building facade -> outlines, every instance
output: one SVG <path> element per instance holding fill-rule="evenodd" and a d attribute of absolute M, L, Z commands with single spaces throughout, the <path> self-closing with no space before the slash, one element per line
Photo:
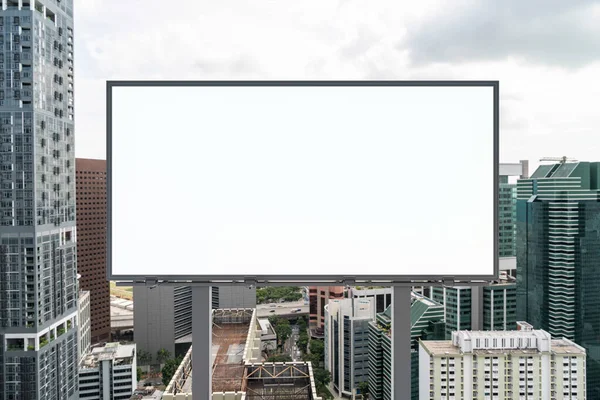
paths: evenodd
<path fill-rule="evenodd" d="M 446 324 L 446 339 L 450 340 L 453 331 L 470 330 L 512 330 L 516 328 L 517 315 L 516 278 L 509 276 L 505 271 L 501 271 L 500 279 L 489 286 L 475 287 L 434 287 L 430 290 L 432 299 L 444 305 L 444 316 Z"/>
<path fill-rule="evenodd" d="M 369 372 L 368 365 L 368 344 L 369 324 L 375 317 L 375 301 L 373 297 L 358 299 L 350 298 L 346 299 L 332 300 L 325 306 L 324 337 L 325 335 L 324 347 L 325 369 L 331 373 L 333 386 L 340 396 L 351 396 L 359 383 L 368 381 Z"/>
<path fill-rule="evenodd" d="M 347 292 L 347 297 L 356 299 L 373 298 L 375 306 L 375 312 L 380 313 L 384 312 L 391 304 L 392 296 L 392 289 L 389 287 L 366 287 L 356 286 L 354 287 L 350 287 Z"/>
<path fill-rule="evenodd" d="M 77 318 L 79 293 L 77 281 L 76 243 L 74 130 L 73 107 L 73 0 L 4 0 L 0 14 L 0 41 L 3 50 L 0 54 L 0 214 L 0 399 L 25 398 L 41 400 L 77 399 Z"/>
<path fill-rule="evenodd" d="M 171 355 L 185 355 L 192 342 L 192 291 L 190 286 L 173 287 L 163 286 L 152 288 L 141 286 L 133 286 L 133 294 L 135 307 L 134 318 L 134 339 L 140 351 L 147 351 L 155 358 L 158 351 L 165 348 Z M 231 308 L 237 308 L 244 309 L 256 307 L 256 288 L 249 289 L 244 286 L 224 286 L 212 288 L 212 309 Z"/>
<path fill-rule="evenodd" d="M 78 328 L 78 362 L 80 363 L 85 356 L 90 352 L 91 344 L 91 316 L 90 291 L 80 291 L 79 295 L 77 324 Z"/>
<path fill-rule="evenodd" d="M 102 400 L 129 400 L 137 386 L 136 344 L 122 345 L 118 343 L 109 343 L 104 346 L 95 348 L 88 354 L 84 358 L 82 364 L 79 370 L 79 399 Z"/>
<path fill-rule="evenodd" d="M 328 303 L 330 299 L 340 299 L 344 298 L 344 293 L 345 291 L 343 286 L 318 286 L 309 286 L 309 326 L 312 336 L 319 337 L 323 337 L 324 331 L 325 311 L 325 307 Z"/>
<path fill-rule="evenodd" d="M 245 308 L 256 308 L 257 303 L 256 292 L 256 287 L 254 286 L 250 288 L 243 286 L 223 286 L 219 287 L 211 287 L 212 299 L 212 309 Z"/>
<path fill-rule="evenodd" d="M 541 165 L 529 179 L 518 181 L 517 196 L 517 290 L 518 318 L 547 331 L 554 337 L 565 337 L 584 347 L 587 352 L 587 400 L 600 400 L 600 294 L 597 283 L 600 279 L 600 162 L 564 162 L 550 165 Z"/>
<path fill-rule="evenodd" d="M 369 398 L 375 400 L 392 400 L 392 386 L 391 377 L 392 373 L 391 306 L 382 313 L 378 313 L 374 321 L 369 323 L 368 345 L 369 349 L 368 361 L 369 379 Z M 435 340 L 444 339 L 445 333 L 443 318 L 443 306 L 436 302 L 413 291 L 411 298 L 411 399 L 419 399 L 418 343 L 420 339 Z"/>
<path fill-rule="evenodd" d="M 518 399 L 539 400 L 584 399 L 586 382 L 585 349 L 566 339 L 552 340 L 550 334 L 541 330 L 524 330 L 503 332 L 474 332 L 462 331 L 453 333 L 452 341 L 421 341 L 419 348 L 420 400 L 456 399 Z"/>
<path fill-rule="evenodd" d="M 500 269 L 512 276 L 516 276 L 516 178 L 523 179 L 527 179 L 529 172 L 529 161 L 523 160 L 518 163 L 503 163 L 499 165 L 499 197 L 498 201 L 499 223 L 499 245 Z"/>
<path fill-rule="evenodd" d="M 107 193 L 106 184 L 106 161 L 102 160 L 77 158 L 76 163 L 76 203 L 78 242 L 77 246 L 78 272 L 81 276 L 80 283 L 80 289 L 90 291 L 91 301 L 91 337 L 92 343 L 104 343 L 111 340 L 110 297 L 110 284 L 107 280 L 106 261 L 106 245 L 107 225 L 106 214 L 107 210 L 106 197 Z"/>

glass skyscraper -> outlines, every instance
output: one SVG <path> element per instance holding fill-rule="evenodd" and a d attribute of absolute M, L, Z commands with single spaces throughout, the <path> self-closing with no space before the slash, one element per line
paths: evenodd
<path fill-rule="evenodd" d="M 377 314 L 375 319 L 368 324 L 368 366 L 369 398 L 375 400 L 392 400 L 392 384 L 391 380 L 392 370 L 391 305 L 383 312 Z M 445 336 L 444 312 L 442 305 L 428 298 L 414 292 L 411 295 L 411 307 L 410 311 L 411 325 L 411 400 L 419 400 L 419 385 L 418 354 L 419 340 L 443 340 Z"/>
<path fill-rule="evenodd" d="M 570 339 L 587 349 L 587 400 L 600 400 L 600 292 L 599 288 L 600 274 L 600 162 L 564 162 L 556 164 L 540 166 L 530 178 L 518 181 L 517 203 L 517 318 L 530 323 L 537 329 L 547 330 L 553 337 Z"/>
<path fill-rule="evenodd" d="M 0 227 L 0 400 L 22 399 L 57 400 L 78 398 L 77 322 L 78 290 L 76 265 L 75 176 L 73 101 L 73 0 L 3 0 L 0 15 Z"/>

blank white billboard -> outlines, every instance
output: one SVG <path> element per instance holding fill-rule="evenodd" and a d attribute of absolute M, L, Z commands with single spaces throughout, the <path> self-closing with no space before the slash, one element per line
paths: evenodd
<path fill-rule="evenodd" d="M 426 83 L 310 82 L 108 82 L 109 249 L 108 266 L 110 280 L 126 280 L 153 277 L 166 280 L 228 280 L 249 277 L 273 280 L 308 281 L 345 278 L 403 281 L 447 277 L 481 279 L 497 276 L 496 233 L 498 125 L 497 82 L 432 82 Z"/>

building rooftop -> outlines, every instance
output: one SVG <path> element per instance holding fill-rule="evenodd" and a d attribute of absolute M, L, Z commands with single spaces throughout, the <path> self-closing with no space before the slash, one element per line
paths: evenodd
<path fill-rule="evenodd" d="M 136 354 L 136 344 L 131 344 L 108 343 L 102 347 L 93 348 L 89 354 L 83 358 L 81 368 L 96 368 L 101 361 L 111 360 L 116 364 L 131 364 Z"/>
<path fill-rule="evenodd" d="M 587 351 L 582 347 L 567 339 L 557 339 L 551 341 L 552 351 L 559 354 L 570 354 L 574 355 L 578 354 L 585 355 Z"/>
<path fill-rule="evenodd" d="M 441 341 L 422 341 L 421 344 L 431 356 L 458 355 L 464 354 L 460 347 L 454 344 L 449 340 Z M 586 353 L 584 348 L 567 339 L 551 339 L 549 348 L 552 353 L 561 354 L 585 355 Z M 537 354 L 541 352 L 537 347 L 521 348 L 513 348 L 507 347 L 505 348 L 480 348 L 468 352 L 468 354 L 482 355 L 489 354 Z M 481 332 L 483 331 L 474 332 L 460 331 L 461 334 L 474 333 L 480 338 L 484 337 L 493 338 L 505 338 L 509 337 L 514 338 L 530 336 L 536 333 L 548 334 L 544 331 L 533 331 L 491 331 Z"/>
<path fill-rule="evenodd" d="M 229 310 L 228 309 L 213 310 L 212 349 L 212 394 L 228 392 L 245 393 L 246 400 L 273 399 L 284 397 L 288 400 L 321 400 L 316 395 L 311 364 L 305 362 L 283 363 L 260 363 L 260 337 L 262 330 L 257 318 L 255 309 Z M 163 394 L 165 400 L 174 399 L 177 394 L 191 394 L 193 379 L 192 362 L 192 345 Z"/>
<path fill-rule="evenodd" d="M 428 352 L 431 356 L 445 356 L 449 355 L 458 356 L 464 354 L 459 347 L 452 344 L 452 341 L 421 341 L 422 345 Z M 469 354 L 481 355 L 488 354 L 538 354 L 538 349 L 478 349 L 468 353 Z"/>

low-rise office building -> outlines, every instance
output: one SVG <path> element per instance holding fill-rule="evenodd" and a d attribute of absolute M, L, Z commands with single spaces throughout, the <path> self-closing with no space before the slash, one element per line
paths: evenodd
<path fill-rule="evenodd" d="M 109 343 L 101 347 L 94 348 L 89 354 L 85 356 L 79 370 L 79 399 L 94 400 L 129 400 L 137 386 L 136 345 L 134 344 L 122 345 L 118 343 Z"/>

